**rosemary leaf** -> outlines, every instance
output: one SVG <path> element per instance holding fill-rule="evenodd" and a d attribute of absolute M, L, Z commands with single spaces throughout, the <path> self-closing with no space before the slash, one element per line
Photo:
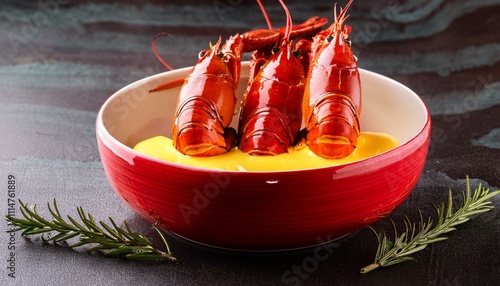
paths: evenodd
<path fill-rule="evenodd" d="M 117 247 L 120 247 L 118 246 L 111 246 L 101 245 L 97 245 L 92 247 L 91 247 L 86 250 L 89 252 L 93 252 L 98 251 L 109 250 L 113 249 Z"/>
<path fill-rule="evenodd" d="M 118 232 L 114 230 L 106 224 L 104 222 L 100 221 L 100 225 L 111 235 L 116 239 L 122 242 L 125 242 L 124 238 Z M 110 218 L 109 218 L 110 220 L 112 219 Z"/>
<path fill-rule="evenodd" d="M 138 253 L 134 254 L 130 254 L 126 255 L 127 258 L 133 260 L 139 260 L 143 261 L 152 260 L 157 260 L 162 258 L 162 256 L 158 255 L 152 255 L 149 253 L 144 254 L 142 253 Z"/>
<path fill-rule="evenodd" d="M 51 231 L 51 229 L 49 228 L 43 228 L 39 229 L 31 229 L 24 232 L 26 236 L 27 235 L 33 235 L 45 233 Z"/>
<path fill-rule="evenodd" d="M 110 256 L 124 254 L 137 252 L 143 250 L 142 248 L 135 246 L 120 246 L 105 253 L 106 256 Z"/>
<path fill-rule="evenodd" d="M 367 273 L 381 267 L 385 267 L 414 259 L 408 255 L 423 250 L 429 244 L 442 241 L 449 238 L 440 235 L 456 230 L 455 226 L 463 223 L 469 220 L 471 216 L 480 214 L 489 211 L 494 208 L 490 200 L 493 197 L 500 194 L 500 190 L 492 192 L 479 185 L 472 195 L 469 178 L 467 176 L 467 186 L 466 191 L 462 193 L 463 202 L 462 206 L 453 213 L 453 199 L 451 189 L 449 192 L 447 204 L 441 203 L 439 207 L 434 205 L 438 218 L 435 224 L 431 218 L 424 224 L 420 210 L 420 224 L 411 223 L 406 215 L 404 221 L 405 227 L 405 231 L 399 236 L 392 220 L 394 228 L 394 243 L 386 234 L 384 230 L 377 232 L 370 227 L 375 234 L 379 243 L 375 257 L 375 261 L 371 264 L 361 269 L 361 273 Z"/>
<path fill-rule="evenodd" d="M 177 262 L 176 258 L 172 256 L 170 249 L 164 236 L 155 224 L 153 227 L 159 235 L 166 248 L 166 252 L 155 248 L 151 241 L 141 234 L 132 231 L 126 221 L 123 222 L 125 229 L 118 227 L 116 223 L 109 217 L 112 227 L 102 221 L 96 222 L 91 214 L 85 213 L 82 207 L 78 207 L 77 210 L 80 222 L 68 215 L 66 220 L 61 216 L 55 198 L 52 205 L 47 204 L 48 210 L 52 216 L 52 220 L 48 220 L 39 215 L 36 209 L 36 205 L 30 208 L 19 199 L 21 213 L 24 219 L 7 216 L 7 221 L 15 227 L 8 230 L 7 232 L 13 232 L 22 231 L 21 236 L 25 237 L 35 235 L 39 235 L 44 243 L 52 241 L 56 244 L 66 242 L 70 239 L 77 237 L 80 241 L 68 246 L 72 248 L 86 245 L 90 245 L 87 251 L 90 252 L 98 251 L 102 252 L 107 256 L 123 256 L 128 259 L 137 260 L 148 260 Z"/>
<path fill-rule="evenodd" d="M 77 232 L 70 232 L 66 233 L 60 233 L 54 236 L 51 236 L 46 239 L 48 241 L 53 241 L 56 243 L 63 242 L 61 241 L 66 241 L 79 235 L 81 235 Z"/>

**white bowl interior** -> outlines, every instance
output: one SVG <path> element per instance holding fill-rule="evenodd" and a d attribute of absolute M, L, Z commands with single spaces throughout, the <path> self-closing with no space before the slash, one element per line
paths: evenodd
<path fill-rule="evenodd" d="M 108 133 L 118 141 L 132 148 L 138 142 L 157 135 L 171 136 L 172 122 L 180 87 L 162 91 L 150 93 L 149 90 L 167 82 L 186 76 L 192 68 L 185 68 L 151 76 L 131 84 L 118 91 L 107 100 L 101 109 L 98 120 L 98 128 L 103 128 L 104 134 Z M 428 112 L 422 100 L 411 90 L 405 86 L 387 77 L 368 71 L 360 69 L 362 85 L 362 102 L 361 131 L 383 132 L 395 136 L 402 145 L 413 138 L 423 129 L 428 117 Z M 243 62 L 242 67 L 241 78 L 238 93 L 239 100 L 241 100 L 248 81 L 248 62 Z M 238 115 L 237 111 L 232 122 L 233 127 L 237 126 Z"/>

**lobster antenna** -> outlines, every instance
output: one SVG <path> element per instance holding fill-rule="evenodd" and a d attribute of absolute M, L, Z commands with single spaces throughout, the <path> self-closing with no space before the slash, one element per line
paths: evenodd
<path fill-rule="evenodd" d="M 259 5 L 262 12 L 264 16 L 268 26 L 269 30 L 273 30 L 271 22 L 267 12 L 264 6 L 260 0 L 257 0 L 258 4 Z"/>
<path fill-rule="evenodd" d="M 285 39 L 289 40 L 292 28 L 292 22 L 290 13 L 287 7 L 283 1 L 284 0 L 279 0 L 280 3 L 285 11 L 286 15 L 286 28 L 284 38 Z"/>
<path fill-rule="evenodd" d="M 337 15 L 336 2 L 334 5 L 334 15 L 335 25 L 332 25 L 332 31 L 333 33 L 333 29 L 336 28 L 340 31 L 344 22 L 348 17 L 348 14 L 347 16 L 345 15 L 347 11 L 351 4 L 352 4 L 353 0 L 350 0 L 343 9 L 341 6 L 340 11 L 338 17 Z"/>
<path fill-rule="evenodd" d="M 161 36 L 171 36 L 171 35 L 167 33 L 162 32 L 157 34 L 156 34 L 152 41 L 152 45 L 153 51 L 158 60 L 166 67 L 170 70 L 174 70 L 174 68 L 166 62 L 164 58 L 159 54 L 157 50 L 156 43 L 157 39 Z"/>
<path fill-rule="evenodd" d="M 341 8 L 339 16 L 340 20 L 339 19 L 340 25 L 342 25 L 346 18 L 347 20 L 348 16 L 347 14 L 347 16 L 345 15 L 351 4 L 352 4 L 353 0 L 350 0 L 347 5 L 343 8 Z"/>

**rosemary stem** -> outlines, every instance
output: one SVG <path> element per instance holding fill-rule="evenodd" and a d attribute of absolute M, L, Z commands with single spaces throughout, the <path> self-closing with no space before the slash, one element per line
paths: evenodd
<path fill-rule="evenodd" d="M 380 267 L 381 266 L 380 263 L 373 263 L 364 267 L 360 270 L 360 273 L 363 274 L 370 272 Z"/>
<path fill-rule="evenodd" d="M 164 257 L 169 261 L 171 262 L 175 262 L 173 263 L 177 262 L 177 257 L 176 259 L 173 255 L 172 256 L 170 252 L 167 253 L 163 252 L 162 255 Z"/>

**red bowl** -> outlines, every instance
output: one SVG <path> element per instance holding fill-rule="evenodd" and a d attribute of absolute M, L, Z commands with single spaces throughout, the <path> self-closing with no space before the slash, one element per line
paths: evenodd
<path fill-rule="evenodd" d="M 128 85 L 111 96 L 102 106 L 97 119 L 97 139 L 103 166 L 114 189 L 130 208 L 143 217 L 182 237 L 206 245 L 228 249 L 260 251 L 293 249 L 310 246 L 336 239 L 366 226 L 386 216 L 405 200 L 417 183 L 425 162 L 429 146 L 431 123 L 428 111 L 421 99 L 412 91 L 396 81 L 369 71 L 361 70 L 363 98 L 362 131 L 384 132 L 395 136 L 401 144 L 395 148 L 375 156 L 348 164 L 306 170 L 262 172 L 224 171 L 191 167 L 163 161 L 140 153 L 132 149 L 138 142 L 157 135 L 170 136 L 172 121 L 179 89 L 148 94 L 150 89 L 169 81 L 185 77 L 191 68 L 185 68 L 151 76 Z M 243 93 L 248 77 L 248 64 L 244 62 L 239 94 Z M 238 114 L 232 122 L 236 125 Z"/>

